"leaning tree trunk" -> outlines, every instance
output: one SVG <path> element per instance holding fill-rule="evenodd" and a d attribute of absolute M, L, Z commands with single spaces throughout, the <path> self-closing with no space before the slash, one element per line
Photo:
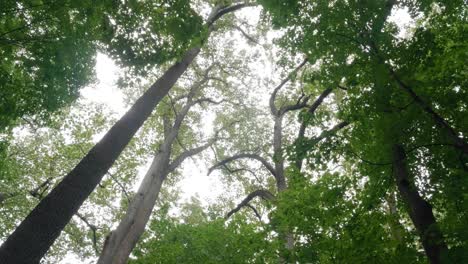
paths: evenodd
<path fill-rule="evenodd" d="M 0 247 L 0 263 L 22 264 L 27 263 L 38 263 L 81 205 L 95 188 L 131 139 L 159 102 L 168 92 L 200 51 L 200 48 L 196 47 L 188 51 L 181 60 L 168 69 L 136 102 L 132 107 L 107 133 L 100 142 L 96 144 L 80 162 L 33 210 Z"/>
<path fill-rule="evenodd" d="M 137 193 L 130 204 L 124 217 L 117 228 L 109 234 L 104 245 L 103 250 L 97 263 L 100 264 L 122 264 L 127 263 L 128 257 L 141 236 L 150 217 L 161 188 L 163 182 L 167 175 L 167 170 L 169 162 L 169 152 L 164 151 L 157 154 L 152 163 L 143 180 Z"/>
<path fill-rule="evenodd" d="M 0 247 L 0 263 L 14 264 L 33 263 L 38 263 L 82 204 L 94 189 L 108 170 L 143 123 L 149 116 L 159 102 L 169 91 L 178 79 L 186 70 L 190 64 L 200 51 L 200 47 L 194 47 L 185 53 L 181 60 L 167 70 L 136 102 L 132 107 L 107 133 L 99 143 L 95 145 L 73 170 L 41 201 Z M 248 6 L 256 5 L 251 3 L 241 3 L 230 6 L 219 5 L 214 8 L 206 23 L 209 32 L 213 29 L 213 24 L 224 15 Z"/>
<path fill-rule="evenodd" d="M 443 263 L 442 259 L 448 250 L 441 232 L 438 227 L 436 220 L 433 214 L 431 205 L 420 196 L 417 190 L 413 179 L 411 179 L 405 161 L 406 155 L 402 145 L 394 145 L 393 150 L 393 166 L 394 176 L 398 189 L 403 200 L 406 204 L 408 208 L 408 212 L 413 223 L 421 239 L 425 251 L 430 263 L 435 264 Z"/>

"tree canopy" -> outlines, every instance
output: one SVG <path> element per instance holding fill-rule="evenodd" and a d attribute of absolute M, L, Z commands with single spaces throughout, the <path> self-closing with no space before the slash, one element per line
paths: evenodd
<path fill-rule="evenodd" d="M 464 0 L 362 0 L 220 1 L 216 0 L 122 1 L 7 1 L 0 6 L 0 224 L 0 263 L 13 263 L 253 263 L 464 263 L 468 261 L 468 163 L 467 6 Z M 104 99 L 81 92 L 105 89 L 96 68 L 96 59 L 103 55 L 117 64 L 112 87 L 125 106 L 119 109 Z"/>

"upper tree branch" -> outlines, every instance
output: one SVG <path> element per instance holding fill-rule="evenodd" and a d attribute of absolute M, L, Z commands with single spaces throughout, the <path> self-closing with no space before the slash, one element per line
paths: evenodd
<path fill-rule="evenodd" d="M 261 220 L 262 222 L 261 216 L 255 207 L 248 203 L 244 206 L 251 208 L 252 210 L 255 214 L 261 223 Z"/>
<path fill-rule="evenodd" d="M 308 117 L 305 117 L 300 126 L 298 137 L 299 140 L 303 138 L 304 138 L 306 128 L 308 124 L 308 122 L 310 118 L 315 112 L 317 108 L 321 105 L 326 97 L 331 93 L 332 89 L 333 88 L 326 88 L 320 95 L 309 108 L 307 111 Z"/>
<path fill-rule="evenodd" d="M 232 215 L 237 212 L 243 207 L 248 205 L 248 203 L 256 197 L 260 197 L 267 201 L 271 201 L 275 199 L 275 196 L 270 192 L 267 190 L 261 189 L 255 191 L 251 193 L 233 209 L 227 213 L 225 218 L 227 219 Z M 257 216 L 259 216 L 258 212 L 257 211 Z"/>
<path fill-rule="evenodd" d="M 238 154 L 231 157 L 225 159 L 219 162 L 213 166 L 208 170 L 208 174 L 212 173 L 211 172 L 219 167 L 224 165 L 230 162 L 240 159 L 248 158 L 250 159 L 254 159 L 261 162 L 264 167 L 276 178 L 277 177 L 276 172 L 273 166 L 266 161 L 265 159 L 260 156 L 256 154 L 242 153 L 243 154 Z"/>
<path fill-rule="evenodd" d="M 295 104 L 291 105 L 282 106 L 278 111 L 278 115 L 281 116 L 290 111 L 293 111 L 301 109 L 307 106 L 307 103 L 310 97 L 306 96 L 303 93 L 298 99 Z"/>
<path fill-rule="evenodd" d="M 307 59 L 306 59 L 299 65 L 283 80 L 281 82 L 278 86 L 276 86 L 271 95 L 270 98 L 269 102 L 270 108 L 271 113 L 275 116 L 279 116 L 279 112 L 277 108 L 276 107 L 275 102 L 277 94 L 282 87 L 290 80 L 291 80 L 293 74 L 300 70 L 307 62 Z"/>
<path fill-rule="evenodd" d="M 191 149 L 185 151 L 172 161 L 167 170 L 168 172 L 169 173 L 173 171 L 179 166 L 181 165 L 184 160 L 199 153 L 208 148 L 216 141 L 216 138 L 207 142 L 207 143 L 195 148 Z"/>
<path fill-rule="evenodd" d="M 254 6 L 258 5 L 255 3 L 241 3 L 236 5 L 228 6 L 218 6 L 214 8 L 207 21 L 206 24 L 210 29 L 214 23 L 224 15 L 228 13 L 236 11 L 245 7 Z"/>

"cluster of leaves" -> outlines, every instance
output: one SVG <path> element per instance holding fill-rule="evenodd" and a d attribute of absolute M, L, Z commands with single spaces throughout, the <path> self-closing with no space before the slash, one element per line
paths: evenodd
<path fill-rule="evenodd" d="M 155 216 L 148 229 L 149 238 L 140 242 L 138 247 L 134 252 L 136 259 L 130 263 L 218 263 L 229 261 L 229 263 L 266 263 L 275 259 L 269 243 L 265 238 L 266 234 L 259 225 L 246 223 L 245 218 L 240 215 L 231 221 L 227 222 L 219 215 L 214 212 L 206 211 L 196 199 L 191 202 L 182 206 L 182 216 L 172 218 L 168 213 L 168 205 L 164 206 L 159 210 L 155 212 Z"/>
<path fill-rule="evenodd" d="M 103 37 L 103 24 L 105 12 L 112 12 L 114 1 L 100 1 L 96 3 L 92 1 L 54 1 L 40 0 L 10 1 L 3 1 L 0 10 L 0 55 L 2 59 L 0 63 L 0 130 L 14 125 L 18 118 L 32 116 L 36 122 L 46 121 L 50 113 L 76 100 L 79 94 L 79 89 L 93 80 L 97 41 Z"/>

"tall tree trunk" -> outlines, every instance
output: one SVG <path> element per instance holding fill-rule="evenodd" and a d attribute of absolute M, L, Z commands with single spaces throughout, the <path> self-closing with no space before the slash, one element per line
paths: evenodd
<path fill-rule="evenodd" d="M 110 233 L 105 243 L 97 264 L 122 264 L 127 263 L 128 257 L 143 233 L 146 225 L 150 217 L 161 188 L 163 182 L 167 175 L 167 170 L 169 163 L 169 152 L 161 152 L 156 155 L 153 161 L 143 180 L 137 193 L 130 204 L 124 217 L 117 228 Z"/>
<path fill-rule="evenodd" d="M 96 144 L 80 162 L 33 210 L 0 247 L 0 263 L 16 264 L 31 263 L 38 263 L 81 205 L 95 188 L 131 139 L 159 102 L 168 92 L 200 51 L 198 47 L 188 51 L 181 60 L 168 69 L 135 103 L 129 111 L 110 129 L 100 142 Z"/>
<path fill-rule="evenodd" d="M 283 114 L 278 114 L 280 115 L 274 116 L 274 127 L 273 144 L 274 156 L 273 158 L 275 167 L 277 188 L 278 192 L 284 192 L 287 188 L 287 184 L 285 179 L 284 170 L 284 160 L 282 150 L 282 128 Z M 289 256 L 280 256 L 279 262 L 284 263 L 288 263 L 294 256 L 294 237 L 292 233 L 288 227 L 284 232 L 280 232 L 280 236 L 284 241 L 284 246 Z"/>
<path fill-rule="evenodd" d="M 282 125 L 283 115 L 279 115 L 274 117 L 274 124 L 273 147 L 273 153 L 274 151 L 273 159 L 275 168 L 276 176 L 276 180 L 277 188 L 279 192 L 286 190 L 287 186 L 284 175 L 284 160 L 282 150 Z"/>
<path fill-rule="evenodd" d="M 420 196 L 417 190 L 413 180 L 409 175 L 405 160 L 406 156 L 405 152 L 402 146 L 397 144 L 393 146 L 393 171 L 397 186 L 401 196 L 408 208 L 408 212 L 415 227 L 420 236 L 423 246 L 430 263 L 435 264 L 443 263 L 442 259 L 448 250 L 442 234 L 439 229 L 435 218 L 433 214 L 431 205 Z"/>

